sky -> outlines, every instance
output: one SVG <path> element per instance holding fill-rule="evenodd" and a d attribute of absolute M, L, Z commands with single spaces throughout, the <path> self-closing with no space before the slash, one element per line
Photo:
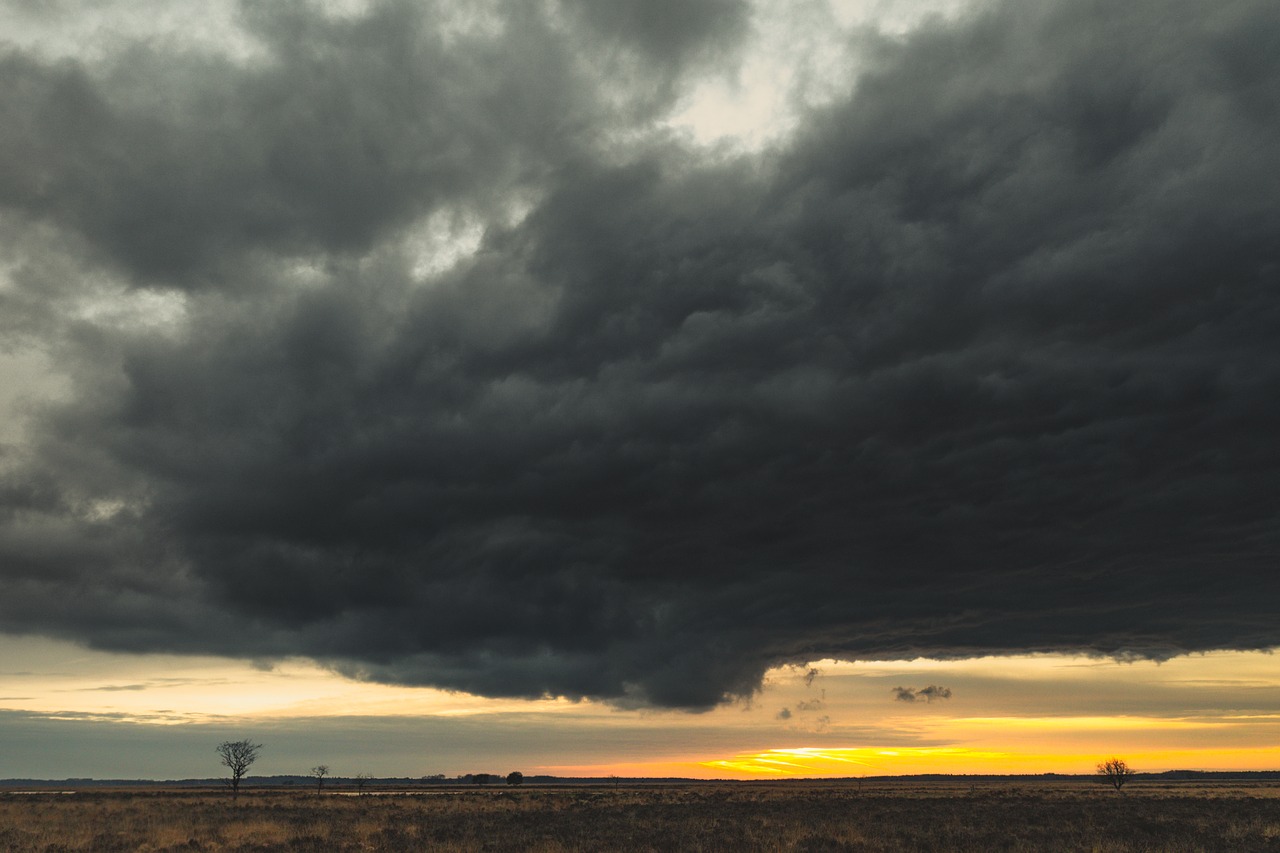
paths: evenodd
<path fill-rule="evenodd" d="M 1114 752 L 1141 769 L 1279 768 L 1280 524 L 1280 396 L 1280 7 L 1265 0 L 1016 0 L 482 0 L 0 1 L 0 738 L 0 777 L 180 777 L 214 775 L 213 743 L 248 735 L 268 745 L 254 770 L 412 775 L 472 772 L 773 777 L 927 772 L 1085 772 Z"/>

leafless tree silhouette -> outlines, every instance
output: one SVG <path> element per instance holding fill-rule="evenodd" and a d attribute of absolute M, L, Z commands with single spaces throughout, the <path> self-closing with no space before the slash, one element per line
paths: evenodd
<path fill-rule="evenodd" d="M 324 777 L 328 775 L 330 771 L 329 765 L 316 765 L 311 769 L 310 774 L 317 779 L 317 791 L 320 792 L 322 790 Z"/>
<path fill-rule="evenodd" d="M 1124 760 L 1113 757 L 1097 765 L 1097 774 L 1102 777 L 1119 792 L 1134 774 L 1136 772 L 1130 768 Z"/>
<path fill-rule="evenodd" d="M 248 767 L 253 764 L 262 748 L 262 744 L 253 743 L 250 739 L 223 742 L 216 747 L 216 751 L 220 758 L 222 764 L 230 770 L 231 776 L 227 783 L 233 793 L 233 800 L 237 798 L 240 783 Z"/>

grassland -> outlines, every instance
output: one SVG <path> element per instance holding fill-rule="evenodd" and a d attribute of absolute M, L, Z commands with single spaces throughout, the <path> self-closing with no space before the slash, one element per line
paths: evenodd
<path fill-rule="evenodd" d="M 50 853 L 68 851 L 504 851 L 811 851 L 1280 851 L 1280 786 L 1263 784 L 1134 784 L 1122 794 L 1088 783 L 969 784 L 936 782 L 894 782 L 862 785 L 806 783 L 677 785 L 660 787 L 479 789 L 356 796 L 253 789 L 234 802 L 222 791 L 88 790 L 69 795 L 0 794 L 0 850 Z"/>

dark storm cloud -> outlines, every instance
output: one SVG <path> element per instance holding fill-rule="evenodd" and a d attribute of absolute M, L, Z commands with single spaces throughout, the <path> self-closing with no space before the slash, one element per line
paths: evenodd
<path fill-rule="evenodd" d="M 585 142 L 602 115 L 573 64 L 571 48 L 543 19 L 512 5 L 508 25 L 520 34 L 507 42 L 465 33 L 447 41 L 420 3 L 388 2 L 355 19 L 321 16 L 308 4 L 245 4 L 242 18 L 266 57 L 248 62 L 138 42 L 92 66 L 70 61 L 52 63 L 12 50 L 0 57 L 0 199 L 7 209 L 63 225 L 130 274 L 160 285 L 231 284 L 244 270 L 225 267 L 250 249 L 297 254 L 316 249 L 361 254 L 389 231 L 444 203 L 482 205 L 495 203 L 494 188 L 512 189 Z"/>
<path fill-rule="evenodd" d="M 389 4 L 355 19 L 324 18 L 296 5 L 249 17 L 270 57 L 249 65 L 138 46 L 99 65 L 48 62 L 12 50 L 3 62 L 0 198 L 9 233 L 38 234 L 9 293 L 35 324 L 42 292 L 97 287 L 99 263 L 149 294 L 183 294 L 181 325 L 117 326 L 47 310 L 40 317 L 72 388 L 10 465 L 0 498 L 1 623 L 6 630 L 63 634 L 113 648 L 313 656 L 354 675 L 508 695 L 558 694 L 698 708 L 754 689 L 769 665 L 822 659 L 952 656 L 1050 649 L 1147 656 L 1280 645 L 1272 604 L 1280 593 L 1277 468 L 1280 186 L 1280 9 L 1266 3 L 1097 3 L 1012 3 L 955 24 L 934 23 L 900 42 L 858 43 L 871 64 L 849 99 L 805 114 L 794 139 L 765 156 L 711 159 L 628 123 L 645 111 L 617 106 L 627 79 L 596 82 L 574 51 L 597 57 L 608 27 L 672 61 L 692 51 L 628 18 L 641 4 L 567 13 L 557 24 L 524 10 L 498 34 L 447 43 L 417 7 Z M 431 210 L 494 217 L 477 255 L 434 277 L 416 273 L 404 235 Z M 719 16 L 740 27 L 741 10 L 712 3 L 689 8 L 697 50 L 725 49 Z M 495 218 L 514 192 L 533 206 L 517 225 Z"/>
<path fill-rule="evenodd" d="M 749 23 L 751 5 L 743 0 L 593 0 L 565 0 L 565 8 L 588 24 L 595 33 L 633 48 L 661 66 L 679 66 L 688 61 L 732 47 L 743 35 Z"/>

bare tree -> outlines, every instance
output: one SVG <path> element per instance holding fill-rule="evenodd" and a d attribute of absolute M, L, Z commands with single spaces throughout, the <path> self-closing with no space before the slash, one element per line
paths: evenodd
<path fill-rule="evenodd" d="M 359 792 L 362 796 L 364 787 L 370 782 L 373 777 L 370 773 L 361 772 L 356 774 L 354 778 L 355 783 Z"/>
<path fill-rule="evenodd" d="M 253 764 L 262 748 L 262 744 L 253 743 L 250 739 L 223 742 L 216 747 L 216 751 L 220 758 L 222 764 L 230 770 L 231 775 L 227 782 L 233 794 L 233 800 L 237 798 L 240 783 L 249 766 Z"/>
<path fill-rule="evenodd" d="M 317 791 L 320 792 L 322 790 L 324 777 L 328 775 L 330 771 L 329 765 L 316 765 L 311 769 L 310 774 L 317 779 Z"/>
<path fill-rule="evenodd" d="M 1098 764 L 1095 772 L 1119 792 L 1135 773 L 1123 760 L 1113 757 Z"/>

